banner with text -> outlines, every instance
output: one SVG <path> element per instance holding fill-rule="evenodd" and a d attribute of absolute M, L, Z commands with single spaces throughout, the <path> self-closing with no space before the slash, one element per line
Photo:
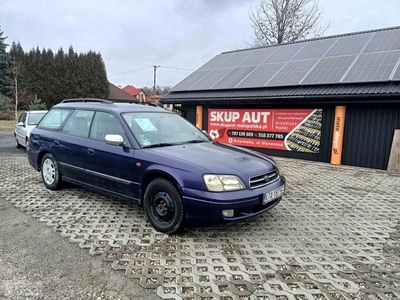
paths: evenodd
<path fill-rule="evenodd" d="M 219 142 L 233 145 L 293 151 L 315 153 L 319 153 L 321 132 L 322 116 L 322 109 L 208 109 L 208 131 L 212 139 Z"/>

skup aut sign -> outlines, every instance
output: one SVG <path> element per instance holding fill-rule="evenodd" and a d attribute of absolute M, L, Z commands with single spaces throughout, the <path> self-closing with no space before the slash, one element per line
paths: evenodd
<path fill-rule="evenodd" d="M 223 143 L 251 147 L 303 152 L 318 153 L 320 145 L 322 114 L 322 109 L 208 109 L 208 130 L 213 140 Z"/>

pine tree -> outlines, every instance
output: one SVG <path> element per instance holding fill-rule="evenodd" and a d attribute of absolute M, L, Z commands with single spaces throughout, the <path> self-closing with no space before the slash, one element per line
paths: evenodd
<path fill-rule="evenodd" d="M 42 100 L 38 98 L 36 94 L 34 97 L 34 98 L 29 106 L 29 109 L 30 111 L 35 110 L 47 110 L 47 105 L 41 101 Z"/>
<path fill-rule="evenodd" d="M 3 37 L 3 33 L 0 28 L 0 94 L 11 96 L 13 91 L 12 73 L 12 69 L 10 55 L 6 51 L 6 47 L 8 46 L 5 42 L 5 41 L 7 37 Z"/>

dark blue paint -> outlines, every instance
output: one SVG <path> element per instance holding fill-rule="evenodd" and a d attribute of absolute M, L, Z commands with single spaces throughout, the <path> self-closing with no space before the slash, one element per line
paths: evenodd
<path fill-rule="evenodd" d="M 40 170 L 40 158 L 45 151 L 53 154 L 59 163 L 63 180 L 103 193 L 139 203 L 143 200 L 144 191 L 142 184 L 146 176 L 164 176 L 176 184 L 182 196 L 186 214 L 186 218 L 189 222 L 208 223 L 240 220 L 255 216 L 268 210 L 278 204 L 281 199 L 276 200 L 266 205 L 260 205 L 264 194 L 285 184 L 285 179 L 282 175 L 279 180 L 261 188 L 249 189 L 249 177 L 269 172 L 276 169 L 276 163 L 266 155 L 244 148 L 216 143 L 212 141 L 194 144 L 187 144 L 155 148 L 141 148 L 120 115 L 124 112 L 145 111 L 168 112 L 160 108 L 131 104 L 67 103 L 55 105 L 55 108 L 70 108 L 110 112 L 118 118 L 125 131 L 128 142 L 125 146 L 117 146 L 109 145 L 103 142 L 73 136 L 56 131 L 41 129 L 40 125 L 32 131 L 28 156 L 29 163 L 38 171 Z M 208 192 L 202 177 L 205 174 L 227 174 L 239 176 L 246 186 L 245 190 L 226 192 Z M 236 209 L 237 213 L 234 218 L 224 218 L 221 211 L 225 209 Z M 135 165 L 140 162 L 140 167 Z"/>

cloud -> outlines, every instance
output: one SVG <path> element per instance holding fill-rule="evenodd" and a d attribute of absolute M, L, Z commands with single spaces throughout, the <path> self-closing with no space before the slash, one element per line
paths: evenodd
<path fill-rule="evenodd" d="M 153 65 L 162 65 L 157 71 L 157 82 L 161 85 L 174 85 L 191 73 L 182 69 L 195 70 L 212 58 L 222 52 L 247 47 L 246 40 L 251 40 L 252 31 L 248 15 L 249 10 L 257 5 L 258 0 L 154 0 L 138 1 L 118 0 L 114 1 L 96 0 L 75 1 L 65 0 L 45 0 L 37 1 L 15 0 L 1 0 L 0 8 L 1 29 L 8 38 L 6 42 L 20 41 L 25 50 L 38 46 L 56 50 L 61 47 L 67 49 L 71 44 L 77 52 L 93 50 L 101 53 L 105 62 L 110 82 L 118 85 L 153 86 Z M 381 27 L 394 26 L 398 19 L 398 0 L 384 0 L 378 3 L 371 0 L 350 1 L 344 0 L 319 0 L 320 6 L 324 8 L 326 19 L 335 19 L 332 25 L 325 34 L 336 34 Z"/>

